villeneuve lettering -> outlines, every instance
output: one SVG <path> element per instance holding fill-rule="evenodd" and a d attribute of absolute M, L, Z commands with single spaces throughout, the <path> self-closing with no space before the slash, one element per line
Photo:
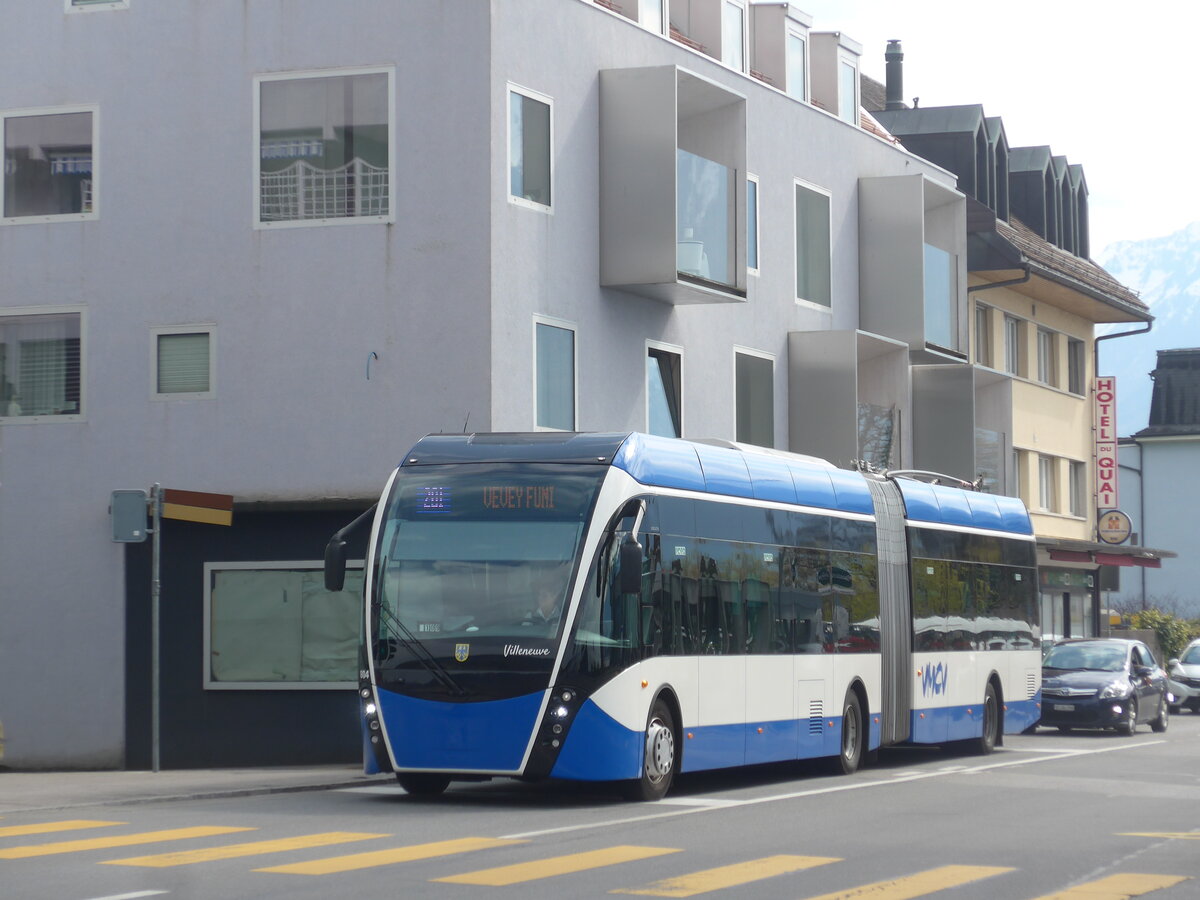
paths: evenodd
<path fill-rule="evenodd" d="M 548 648 L 532 648 L 511 644 L 505 644 L 503 652 L 503 657 L 516 656 L 549 656 L 552 651 Z"/>

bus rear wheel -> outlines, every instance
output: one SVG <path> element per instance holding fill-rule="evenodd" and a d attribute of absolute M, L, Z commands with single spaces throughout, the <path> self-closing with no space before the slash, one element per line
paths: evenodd
<path fill-rule="evenodd" d="M 630 799 L 650 802 L 660 800 L 670 789 L 677 766 L 677 759 L 675 735 L 676 725 L 670 706 L 661 698 L 656 699 L 649 713 L 644 738 L 643 757 L 640 777 L 629 785 L 627 793 Z"/>
<path fill-rule="evenodd" d="M 416 796 L 436 796 L 444 792 L 450 783 L 450 777 L 432 773 L 397 773 L 396 778 L 401 787 L 409 794 Z"/>
<path fill-rule="evenodd" d="M 862 709 L 857 693 L 851 689 L 846 696 L 843 709 L 839 761 L 840 771 L 844 774 L 853 774 L 860 766 L 863 756 L 866 738 Z"/>
<path fill-rule="evenodd" d="M 982 710 L 983 714 L 982 731 L 981 735 L 973 744 L 974 751 L 980 755 L 988 755 L 993 751 L 999 740 L 1000 730 L 1000 712 L 997 696 L 993 684 L 989 682 L 985 690 Z"/>

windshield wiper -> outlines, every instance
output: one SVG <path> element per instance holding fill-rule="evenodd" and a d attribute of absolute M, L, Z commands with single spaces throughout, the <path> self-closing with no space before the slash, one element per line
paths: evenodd
<path fill-rule="evenodd" d="M 384 604 L 380 603 L 377 607 L 391 636 L 401 643 L 434 677 L 440 684 L 454 694 L 460 696 L 467 696 L 467 691 L 461 687 L 438 661 L 428 649 Z"/>

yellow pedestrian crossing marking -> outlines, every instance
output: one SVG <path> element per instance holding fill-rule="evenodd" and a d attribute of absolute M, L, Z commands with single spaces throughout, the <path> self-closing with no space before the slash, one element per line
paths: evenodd
<path fill-rule="evenodd" d="M 112 826 L 119 826 L 129 824 L 124 822 L 79 819 L 81 820 L 67 820 L 19 826 L 10 826 L 0 827 L 0 837 L 24 836 Z"/>
<path fill-rule="evenodd" d="M 611 865 L 651 858 L 681 851 L 677 849 L 622 845 L 604 849 L 548 858 L 531 862 L 481 870 L 453 876 L 431 879 L 433 881 L 498 887 L 579 872 Z"/>
<path fill-rule="evenodd" d="M 150 843 L 181 840 L 255 830 L 251 828 L 208 826 L 204 827 L 182 828 L 133 834 L 32 845 L 25 845 L 0 849 L 0 859 L 13 859 L 35 857 L 99 849 L 104 849 Z"/>
<path fill-rule="evenodd" d="M 414 861 L 490 848 L 526 843 L 521 840 L 481 838 L 463 838 L 380 850 L 257 869 L 254 871 L 290 874 L 311 875 L 326 875 L 392 864 Z"/>
<path fill-rule="evenodd" d="M 1128 873 L 1123 873 L 1110 876 L 1070 888 L 1064 891 L 1041 897 L 1036 900 L 1125 900 L 1174 886 L 1190 878 L 1187 877 Z"/>
<path fill-rule="evenodd" d="M 809 900 L 860 900 L 865 897 L 874 900 L 913 900 L 927 894 L 1013 871 L 1010 867 L 1000 867 L 948 865 L 892 880 L 879 882 L 815 897 Z"/>
<path fill-rule="evenodd" d="M 387 834 L 341 832 L 327 832 L 288 838 L 268 840 L 238 844 L 107 861 L 103 864 L 143 867 L 162 868 L 292 850 L 326 846 L 343 843 L 389 837 Z"/>
<path fill-rule="evenodd" d="M 614 890 L 609 893 L 678 898 L 690 897 L 709 892 L 751 883 L 780 875 L 842 861 L 838 858 L 786 855 L 777 855 L 760 859 L 710 869 L 674 878 L 663 879 L 643 888 Z"/>
<path fill-rule="evenodd" d="M 1162 832 L 1160 833 L 1120 833 L 1119 836 L 1135 836 L 1156 838 L 1169 839 L 1200 840 L 1200 832 L 1190 832 L 1186 833 L 1174 832 Z"/>

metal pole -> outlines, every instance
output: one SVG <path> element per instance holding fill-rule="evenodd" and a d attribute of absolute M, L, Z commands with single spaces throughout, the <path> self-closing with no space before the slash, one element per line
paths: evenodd
<path fill-rule="evenodd" d="M 151 491 L 153 540 L 152 549 L 151 614 L 152 639 L 151 644 L 151 685 L 152 689 L 151 708 L 152 771 L 157 773 L 160 769 L 160 597 L 161 518 L 162 502 L 161 484 L 155 483 Z"/>

